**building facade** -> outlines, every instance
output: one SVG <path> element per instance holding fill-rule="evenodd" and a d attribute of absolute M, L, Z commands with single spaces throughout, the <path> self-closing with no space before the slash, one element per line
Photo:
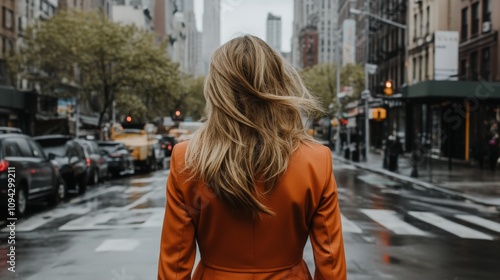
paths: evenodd
<path fill-rule="evenodd" d="M 477 0 L 473 1 L 461 1 L 460 5 L 460 9 L 455 16 L 455 21 L 459 21 L 460 39 L 459 62 L 460 68 L 460 80 L 479 80 L 480 78 L 487 81 L 500 81 L 500 70 L 499 66 L 500 60 L 499 50 L 500 38 L 498 35 L 500 28 L 500 19 L 498 16 L 500 12 L 500 2 L 493 0 Z"/>
<path fill-rule="evenodd" d="M 202 65 L 203 73 L 206 74 L 208 73 L 211 57 L 214 51 L 219 47 L 221 43 L 220 34 L 220 27 L 221 5 L 220 0 L 204 0 L 203 26 L 202 37 Z"/>
<path fill-rule="evenodd" d="M 266 42 L 274 49 L 279 52 L 281 52 L 282 27 L 282 23 L 281 18 L 282 17 L 268 13 L 268 16 L 266 22 Z"/>
<path fill-rule="evenodd" d="M 310 25 L 302 29 L 299 37 L 299 41 L 301 49 L 300 55 L 301 59 L 300 65 L 304 68 L 312 67 L 318 64 L 318 50 L 319 34 L 316 26 Z"/>
<path fill-rule="evenodd" d="M 330 64 L 335 62 L 335 53 L 336 49 L 335 42 L 335 33 L 338 27 L 338 0 L 319 0 L 319 12 L 318 31 L 319 35 L 318 56 L 318 63 L 325 63 Z"/>

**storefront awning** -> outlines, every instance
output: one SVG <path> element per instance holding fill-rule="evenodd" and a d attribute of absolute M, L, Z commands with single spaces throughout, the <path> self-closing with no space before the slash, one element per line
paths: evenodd
<path fill-rule="evenodd" d="M 479 100 L 492 99 L 496 99 L 500 100 L 500 82 L 473 81 L 424 81 L 402 89 L 403 98 L 411 99 L 422 98 L 444 98 L 448 99 L 457 98 L 475 98 Z"/>

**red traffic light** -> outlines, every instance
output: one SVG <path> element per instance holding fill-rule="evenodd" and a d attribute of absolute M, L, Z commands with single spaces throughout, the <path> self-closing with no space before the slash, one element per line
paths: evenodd
<path fill-rule="evenodd" d="M 392 95 L 393 93 L 393 82 L 391 80 L 387 80 L 384 84 L 384 91 L 385 95 Z"/>
<path fill-rule="evenodd" d="M 131 116 L 127 116 L 126 119 L 126 121 L 130 123 L 132 121 L 132 117 Z"/>

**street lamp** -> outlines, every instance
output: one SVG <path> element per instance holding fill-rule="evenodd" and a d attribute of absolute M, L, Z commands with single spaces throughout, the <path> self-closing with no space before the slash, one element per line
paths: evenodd
<path fill-rule="evenodd" d="M 365 100 L 365 157 L 367 162 L 369 158 L 370 138 L 369 133 L 369 102 L 370 92 L 368 86 L 368 74 L 369 76 L 368 67 L 368 57 L 369 43 L 368 24 L 365 24 L 365 64 L 365 89 L 363 93 Z M 382 17 L 374 14 L 368 11 L 368 0 L 365 0 L 365 11 L 353 8 L 349 10 L 351 14 L 362 15 L 376 19 L 390 25 L 403 29 L 404 33 L 405 55 L 405 84 L 407 84 L 408 70 L 407 72 L 408 67 L 407 63 L 408 53 L 408 49 L 406 45 L 407 41 L 407 26 Z M 392 88 L 393 87 L 392 82 L 389 86 Z"/>

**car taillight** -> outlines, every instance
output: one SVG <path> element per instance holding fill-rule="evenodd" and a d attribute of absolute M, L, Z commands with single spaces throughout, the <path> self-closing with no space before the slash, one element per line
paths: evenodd
<path fill-rule="evenodd" d="M 91 159 L 89 158 L 86 159 L 86 164 L 87 166 L 91 166 Z"/>
<path fill-rule="evenodd" d="M 7 170 L 9 165 L 9 162 L 5 160 L 0 160 L 0 172 L 3 172 Z"/>
<path fill-rule="evenodd" d="M 172 145 L 168 145 L 167 149 L 170 150 L 172 150 Z"/>

